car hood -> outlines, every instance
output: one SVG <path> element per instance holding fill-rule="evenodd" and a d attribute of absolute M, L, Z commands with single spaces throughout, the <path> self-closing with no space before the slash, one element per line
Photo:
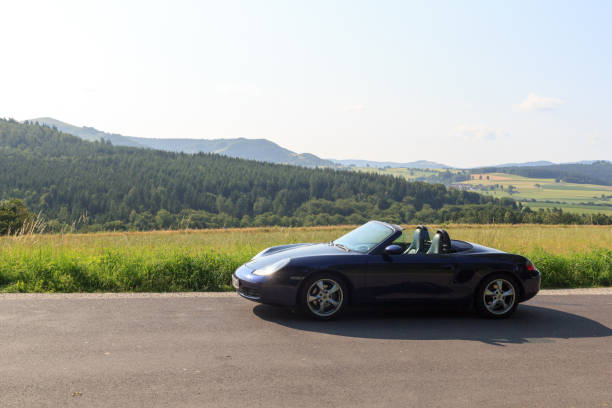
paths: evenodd
<path fill-rule="evenodd" d="M 312 242 L 308 244 L 294 244 L 268 248 L 259 255 L 247 262 L 246 266 L 252 269 L 259 269 L 284 259 L 289 258 L 294 259 L 315 256 L 327 256 L 350 255 L 355 253 L 345 251 L 335 246 L 324 243 L 313 244 Z"/>

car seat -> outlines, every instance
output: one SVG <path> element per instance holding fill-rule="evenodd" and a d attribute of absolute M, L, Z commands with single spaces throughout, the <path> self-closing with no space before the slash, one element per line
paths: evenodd
<path fill-rule="evenodd" d="M 426 249 L 425 245 L 430 239 L 429 233 L 427 227 L 422 225 L 418 225 L 413 234 L 413 239 L 410 245 L 404 253 L 405 254 L 410 254 L 425 253 Z"/>

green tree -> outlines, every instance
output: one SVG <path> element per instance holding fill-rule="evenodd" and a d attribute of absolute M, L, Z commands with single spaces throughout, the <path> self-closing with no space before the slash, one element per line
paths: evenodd
<path fill-rule="evenodd" d="M 11 199 L 9 200 L 0 201 L 0 235 L 5 235 L 11 233 L 18 232 L 27 221 L 32 219 L 33 217 L 32 213 L 27 209 L 23 201 L 16 199 Z"/>
<path fill-rule="evenodd" d="M 176 218 L 168 211 L 164 209 L 160 209 L 157 213 L 155 217 L 156 224 L 159 229 L 169 229 L 175 224 L 176 220 Z"/>

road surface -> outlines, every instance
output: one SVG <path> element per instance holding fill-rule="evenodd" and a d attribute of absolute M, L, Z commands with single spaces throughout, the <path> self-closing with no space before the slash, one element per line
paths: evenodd
<path fill-rule="evenodd" d="M 500 321 L 481 319 L 466 311 L 421 309 L 355 310 L 335 322 L 317 322 L 298 317 L 287 310 L 258 305 L 231 294 L 165 295 L 0 295 L 0 407 L 310 407 L 573 407 L 612 407 L 612 294 L 553 292 L 541 295 L 522 305 L 511 319 Z"/>

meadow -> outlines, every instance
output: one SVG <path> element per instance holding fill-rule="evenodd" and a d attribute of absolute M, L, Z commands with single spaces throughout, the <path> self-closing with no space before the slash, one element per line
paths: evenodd
<path fill-rule="evenodd" d="M 237 267 L 266 247 L 286 243 L 309 242 L 326 242 L 338 237 L 353 227 L 347 226 L 331 227 L 230 229 L 47 235 L 29 235 L 0 238 L 0 291 L 7 292 L 186 291 L 230 291 L 230 275 Z M 445 225 L 451 237 L 475 242 L 527 256 L 538 266 L 543 275 L 543 288 L 612 286 L 612 227 L 606 226 L 483 225 Z"/>
<path fill-rule="evenodd" d="M 535 210 L 542 208 L 560 208 L 567 212 L 586 213 L 601 213 L 612 216 L 612 200 L 607 197 L 612 197 L 612 186 L 570 183 L 561 181 L 557 182 L 553 179 L 530 178 L 504 173 L 484 173 L 482 174 L 473 174 L 471 180 L 464 182 L 464 184 L 488 186 L 498 185 L 503 186 L 503 190 L 497 189 L 490 191 L 482 191 L 482 193 L 499 197 L 510 197 Z M 510 194 L 508 188 L 511 184 L 517 191 Z M 537 200 L 535 202 L 526 200 Z"/>
<path fill-rule="evenodd" d="M 601 213 L 612 217 L 612 186 L 558 182 L 554 179 L 536 178 L 530 178 L 504 173 L 471 174 L 472 179 L 460 183 L 473 186 L 480 193 L 496 197 L 510 197 L 534 210 L 550 208 L 560 208 L 564 211 L 582 214 L 590 214 Z M 372 168 L 357 168 L 353 170 L 363 172 L 392 175 L 404 178 L 409 181 L 413 181 L 445 173 L 447 169 Z M 487 189 L 494 185 L 503 186 L 503 191 L 500 187 L 493 190 Z M 461 170 L 449 169 L 450 173 L 457 174 Z M 510 193 L 508 188 L 511 184 L 516 190 Z"/>

